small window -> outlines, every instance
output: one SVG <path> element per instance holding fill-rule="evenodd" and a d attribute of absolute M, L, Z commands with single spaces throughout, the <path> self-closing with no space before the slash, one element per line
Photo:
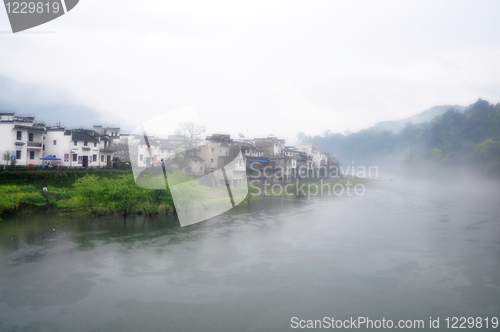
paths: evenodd
<path fill-rule="evenodd" d="M 34 134 L 33 133 L 29 133 L 29 141 L 32 142 L 33 142 L 34 136 Z"/>
<path fill-rule="evenodd" d="M 44 143 L 42 149 L 45 150 L 45 145 Z"/>
<path fill-rule="evenodd" d="M 211 160 L 212 164 L 214 160 L 213 159 L 212 157 Z"/>
<path fill-rule="evenodd" d="M 69 160 L 69 154 L 64 154 L 64 162 L 68 162 Z"/>
<path fill-rule="evenodd" d="M 104 155 L 101 155 L 101 162 L 104 162 Z"/>
<path fill-rule="evenodd" d="M 94 147 L 97 147 L 97 143 L 95 141 L 94 143 Z"/>
<path fill-rule="evenodd" d="M 94 154 L 92 159 L 95 163 L 96 162 L 98 161 L 97 156 L 98 155 Z"/>
<path fill-rule="evenodd" d="M 77 146 L 77 141 L 74 141 L 74 146 Z"/>
<path fill-rule="evenodd" d="M 30 159 L 33 160 L 35 159 L 35 151 L 30 151 Z"/>
<path fill-rule="evenodd" d="M 203 171 L 203 167 L 200 167 L 200 171 Z"/>
<path fill-rule="evenodd" d="M 79 156 L 78 159 L 78 163 L 80 163 L 81 164 L 83 160 L 83 156 Z"/>
<path fill-rule="evenodd" d="M 77 154 L 73 154 L 72 157 L 73 155 L 72 159 L 75 163 L 77 160 Z"/>
<path fill-rule="evenodd" d="M 22 140 L 22 131 L 17 131 L 17 140 Z"/>
<path fill-rule="evenodd" d="M 84 142 L 84 146 L 88 146 L 88 142 Z"/>
<path fill-rule="evenodd" d="M 16 160 L 19 159 L 21 159 L 21 151 L 16 151 Z"/>
<path fill-rule="evenodd" d="M 143 156 L 142 153 L 139 157 L 139 161 L 142 161 L 143 160 Z"/>
<path fill-rule="evenodd" d="M 53 140 L 53 145 L 57 145 L 57 140 Z"/>

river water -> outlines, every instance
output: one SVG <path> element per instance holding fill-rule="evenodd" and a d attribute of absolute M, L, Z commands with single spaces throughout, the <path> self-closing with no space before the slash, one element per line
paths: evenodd
<path fill-rule="evenodd" d="M 429 319 L 440 319 L 440 328 L 446 328 L 446 317 L 500 317 L 500 203 L 498 185 L 476 185 L 470 181 L 447 185 L 386 178 L 367 184 L 364 195 L 315 197 L 310 200 L 265 199 L 229 211 L 205 222 L 182 228 L 174 220 L 161 216 L 156 219 L 107 217 L 94 219 L 60 218 L 45 214 L 5 220 L 0 229 L 0 331 L 291 331 L 294 321 L 321 320 L 325 317 L 343 320 L 360 317 L 376 320 L 424 320 L 424 331 L 429 329 Z"/>

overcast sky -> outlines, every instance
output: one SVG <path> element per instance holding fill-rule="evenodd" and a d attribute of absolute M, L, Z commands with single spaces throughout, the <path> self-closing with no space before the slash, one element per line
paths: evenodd
<path fill-rule="evenodd" d="M 246 133 L 259 137 L 271 133 L 292 140 L 297 133 L 320 134 L 327 129 L 337 132 L 354 131 L 371 126 L 380 121 L 405 118 L 437 105 L 457 104 L 466 106 L 482 98 L 494 103 L 500 102 L 500 1 L 311 1 L 291 2 L 249 1 L 245 2 L 179 1 L 80 0 L 78 5 L 64 16 L 23 33 L 11 34 L 5 10 L 0 12 L 0 74 L 19 81 L 48 85 L 70 91 L 74 96 L 102 112 L 104 120 L 130 128 L 161 113 L 194 104 L 209 132 Z"/>

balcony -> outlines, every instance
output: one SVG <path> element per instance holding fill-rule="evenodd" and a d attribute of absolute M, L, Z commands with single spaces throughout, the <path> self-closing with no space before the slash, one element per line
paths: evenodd
<path fill-rule="evenodd" d="M 40 142 L 38 142 L 28 141 L 27 144 L 28 147 L 42 147 L 42 143 Z"/>

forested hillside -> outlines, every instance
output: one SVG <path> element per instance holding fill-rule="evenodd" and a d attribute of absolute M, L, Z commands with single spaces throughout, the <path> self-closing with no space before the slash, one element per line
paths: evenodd
<path fill-rule="evenodd" d="M 302 134 L 297 135 L 301 141 L 314 143 L 324 150 L 338 155 L 340 162 L 345 165 L 351 164 L 353 160 L 358 164 L 374 163 L 389 157 L 394 157 L 394 163 L 400 163 L 410 169 L 416 169 L 424 167 L 436 169 L 440 166 L 452 169 L 469 167 L 490 174 L 500 175 L 500 102 L 495 105 L 480 99 L 475 103 L 471 105 L 462 113 L 452 108 L 442 115 L 437 116 L 429 123 L 413 124 L 407 123 L 399 133 L 384 131 L 380 132 L 373 128 L 366 129 L 352 134 L 329 134 L 322 136 L 309 137 Z"/>

